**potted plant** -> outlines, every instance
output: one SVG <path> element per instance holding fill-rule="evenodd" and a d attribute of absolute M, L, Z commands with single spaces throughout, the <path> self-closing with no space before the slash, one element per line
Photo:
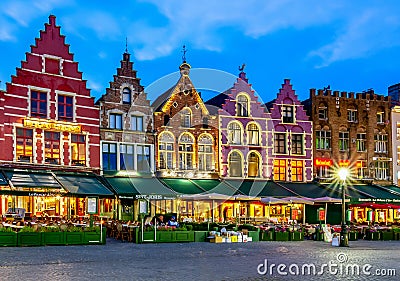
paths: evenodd
<path fill-rule="evenodd" d="M 36 231 L 34 228 L 28 226 L 24 226 L 26 227 L 21 228 L 19 232 L 17 232 L 17 245 L 20 246 L 40 246 L 42 242 L 41 239 L 41 232 Z"/>
<path fill-rule="evenodd" d="M 17 234 L 16 232 L 12 230 L 12 228 L 1 227 L 0 230 L 0 246 L 17 246 Z"/>

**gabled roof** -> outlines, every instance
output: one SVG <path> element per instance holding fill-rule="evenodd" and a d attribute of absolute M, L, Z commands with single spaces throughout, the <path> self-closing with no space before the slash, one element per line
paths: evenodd
<path fill-rule="evenodd" d="M 206 105 L 210 105 L 216 107 L 222 108 L 222 105 L 225 104 L 225 101 L 230 98 L 229 97 L 228 94 L 227 94 L 229 90 L 226 91 L 217 95 L 205 102 Z"/>

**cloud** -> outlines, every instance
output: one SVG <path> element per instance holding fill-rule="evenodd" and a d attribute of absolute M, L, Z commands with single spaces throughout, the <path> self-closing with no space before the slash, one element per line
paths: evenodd
<path fill-rule="evenodd" d="M 316 67 L 325 67 L 335 62 L 340 61 L 365 57 L 375 53 L 380 50 L 396 46 L 400 46 L 400 38 L 398 35 L 400 31 L 400 20 L 398 16 L 398 11 L 380 7 L 382 8 L 365 9 L 359 13 L 357 17 L 351 18 L 343 28 L 337 32 L 334 41 L 310 52 L 308 57 L 317 57 L 321 59 L 321 63 Z"/>

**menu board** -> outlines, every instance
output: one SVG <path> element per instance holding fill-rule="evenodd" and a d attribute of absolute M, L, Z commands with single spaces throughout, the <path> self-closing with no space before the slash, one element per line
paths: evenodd
<path fill-rule="evenodd" d="M 88 197 L 87 200 L 87 213 L 90 214 L 97 214 L 98 210 L 98 198 L 96 197 Z"/>

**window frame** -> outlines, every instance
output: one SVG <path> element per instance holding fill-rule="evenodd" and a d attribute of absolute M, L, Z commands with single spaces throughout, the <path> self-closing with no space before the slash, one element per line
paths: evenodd
<path fill-rule="evenodd" d="M 236 151 L 234 151 L 230 153 L 228 157 L 228 166 L 229 176 L 232 177 L 242 177 L 243 175 L 243 159 L 242 155 L 238 152 Z M 233 174 L 232 171 L 236 171 L 237 169 L 238 173 Z M 236 170 L 234 169 L 235 167 L 236 169 Z M 237 164 L 237 168 L 236 166 Z"/>
<path fill-rule="evenodd" d="M 295 112 L 294 105 L 283 104 L 285 105 L 281 105 L 281 109 L 282 123 L 292 124 L 295 123 Z"/>
<path fill-rule="evenodd" d="M 304 134 L 300 133 L 292 133 L 291 138 L 291 154 L 296 155 L 304 155 Z M 300 137 L 300 139 L 297 139 L 295 138 Z M 300 149 L 300 153 L 299 151 Z"/>
<path fill-rule="evenodd" d="M 139 115 L 131 115 L 130 126 L 131 124 L 131 130 L 133 131 L 144 132 L 144 120 L 143 116 Z M 140 125 L 140 126 L 137 125 L 141 124 Z M 138 128 L 139 126 L 139 130 Z"/>
<path fill-rule="evenodd" d="M 122 113 L 118 113 L 113 112 L 109 113 L 109 129 L 122 130 L 123 130 L 123 115 Z M 121 118 L 120 119 L 120 120 L 117 119 Z M 118 122 L 119 121 L 121 122 Z"/>
<path fill-rule="evenodd" d="M 248 96 L 243 94 L 239 94 L 237 97 L 236 102 L 236 115 L 239 117 L 249 117 L 249 100 Z"/>
<path fill-rule="evenodd" d="M 43 91 L 33 90 L 31 90 L 30 95 L 30 115 L 31 117 L 40 118 L 46 118 L 47 120 L 48 114 L 48 93 Z M 41 112 L 45 109 L 45 112 Z M 36 97 L 33 96 L 37 95 L 36 96 Z M 44 108 L 41 107 L 43 106 Z"/>
<path fill-rule="evenodd" d="M 132 92 L 130 88 L 128 87 L 124 87 L 122 90 L 122 100 L 121 98 L 122 104 L 131 104 L 132 102 Z M 126 97 L 129 97 L 127 100 Z"/>
<path fill-rule="evenodd" d="M 86 143 L 86 135 L 80 134 L 71 134 L 71 165 L 74 166 L 87 166 L 86 148 L 87 144 Z M 77 146 L 77 151 L 74 155 L 74 145 Z"/>
<path fill-rule="evenodd" d="M 291 160 L 291 178 L 292 182 L 303 182 L 304 180 L 304 161 L 302 160 Z"/>
<path fill-rule="evenodd" d="M 48 131 L 44 131 L 44 135 L 45 149 L 44 153 L 45 157 L 45 163 L 50 164 L 60 165 L 61 157 L 61 134 L 60 132 Z M 57 148 L 58 145 L 58 150 Z"/>
<path fill-rule="evenodd" d="M 16 141 L 15 152 L 16 160 L 22 162 L 27 162 L 32 163 L 33 161 L 33 129 L 21 128 L 16 128 Z M 22 148 L 23 154 L 17 152 L 21 151 L 21 145 L 22 145 Z M 27 157 L 29 157 L 29 161 L 25 161 Z M 18 133 L 22 131 L 22 134 Z M 21 143 L 22 141 L 22 144 L 19 144 L 19 142 Z"/>
<path fill-rule="evenodd" d="M 277 133 L 274 133 L 274 153 L 277 154 L 287 154 L 287 138 L 286 133 L 279 132 L 275 132 Z"/>
<path fill-rule="evenodd" d="M 339 151 L 348 151 L 349 149 L 349 132 L 347 131 L 340 131 L 339 134 Z"/>
<path fill-rule="evenodd" d="M 286 159 L 274 159 L 273 162 L 273 179 L 276 181 L 286 181 L 287 173 L 287 169 L 286 165 L 287 161 Z"/>
<path fill-rule="evenodd" d="M 102 169 L 105 171 L 114 171 L 118 170 L 118 157 L 117 144 L 115 143 L 102 143 Z M 112 146 L 115 150 L 115 152 L 112 152 Z M 115 165 L 115 169 L 112 168 L 114 168 L 113 164 Z M 107 149 L 104 148 L 106 147 Z"/>
<path fill-rule="evenodd" d="M 58 120 L 62 121 L 73 122 L 74 120 L 74 96 L 71 95 L 59 94 L 57 96 L 57 116 Z M 68 116 L 68 108 L 71 108 L 71 116 Z M 71 99 L 71 103 L 68 103 L 67 99 L 69 98 Z M 60 103 L 60 98 L 64 98 L 65 99 L 61 102 Z"/>
<path fill-rule="evenodd" d="M 331 148 L 331 139 L 332 135 L 331 134 L 331 130 L 317 130 L 316 133 L 315 146 L 316 144 L 316 150 L 330 150 Z"/>

